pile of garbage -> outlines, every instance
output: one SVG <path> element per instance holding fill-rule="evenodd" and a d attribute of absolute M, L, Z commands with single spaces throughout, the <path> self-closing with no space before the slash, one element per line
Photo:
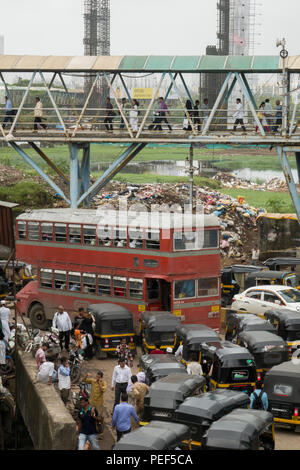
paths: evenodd
<path fill-rule="evenodd" d="M 237 259 L 248 258 L 252 249 L 257 243 L 257 236 L 256 219 L 259 214 L 265 212 L 264 209 L 259 209 L 251 207 L 245 203 L 243 196 L 237 199 L 206 187 L 198 187 L 194 186 L 194 206 L 202 204 L 205 214 L 211 214 L 218 217 L 221 225 L 221 255 L 228 258 Z M 184 206 L 189 203 L 190 192 L 190 188 L 189 184 L 172 184 L 168 183 L 158 184 L 131 185 L 116 182 L 110 184 L 109 188 L 104 189 L 94 198 L 93 203 L 95 208 L 108 203 L 114 208 L 118 210 L 120 201 L 126 202 L 128 209 L 134 204 L 141 203 L 150 211 L 152 205 L 160 205 L 167 204 L 176 211 L 176 205 Z"/>
<path fill-rule="evenodd" d="M 212 179 L 221 183 L 223 187 L 227 188 L 238 189 L 246 189 L 264 191 L 287 191 L 288 189 L 287 185 L 285 181 L 278 178 L 274 178 L 267 181 L 261 184 L 252 181 L 241 179 L 237 177 L 233 174 L 220 172 L 215 175 Z"/>

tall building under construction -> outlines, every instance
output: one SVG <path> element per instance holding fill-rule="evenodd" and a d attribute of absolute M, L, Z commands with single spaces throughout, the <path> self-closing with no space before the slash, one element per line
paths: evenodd
<path fill-rule="evenodd" d="M 110 55 L 110 0 L 84 0 L 84 54 L 92 56 L 103 55 Z M 99 82 L 91 99 L 94 104 L 103 104 L 105 98 L 108 94 L 108 89 L 107 82 L 103 76 L 99 81 Z M 89 90 L 93 81 L 93 77 L 90 76 L 86 78 L 85 85 L 86 90 Z"/>
<path fill-rule="evenodd" d="M 218 13 L 218 18 L 217 37 L 218 41 L 217 45 L 208 46 L 206 50 L 206 55 L 242 55 L 240 56 L 253 54 L 254 44 L 255 18 L 255 0 L 219 0 L 217 5 Z M 200 84 L 200 93 L 202 98 L 207 97 L 210 104 L 214 103 L 223 82 L 224 78 L 223 74 L 205 74 Z"/>

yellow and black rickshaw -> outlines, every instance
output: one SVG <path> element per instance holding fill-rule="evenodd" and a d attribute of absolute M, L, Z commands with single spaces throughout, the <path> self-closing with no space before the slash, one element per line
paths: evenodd
<path fill-rule="evenodd" d="M 227 341 L 223 341 L 209 346 L 203 345 L 211 359 L 212 365 L 209 373 L 210 389 L 211 391 L 219 388 L 225 388 L 237 391 L 247 392 L 250 395 L 254 389 L 257 378 L 255 361 L 253 355 L 245 348 Z"/>
<path fill-rule="evenodd" d="M 221 338 L 216 331 L 209 327 L 205 325 L 199 324 L 187 324 L 178 326 L 176 333 L 176 345 L 175 349 L 177 350 L 181 344 L 182 348 L 181 360 L 186 366 L 190 361 L 192 356 L 197 356 L 197 360 L 202 366 L 204 374 L 208 372 L 206 369 L 206 353 L 202 346 L 204 344 L 209 344 L 219 342 L 221 341 Z"/>
<path fill-rule="evenodd" d="M 274 367 L 267 372 L 264 382 L 264 390 L 267 394 L 268 398 L 268 409 L 273 415 L 275 423 L 289 427 L 296 431 L 300 431 L 300 390 L 299 386 L 300 378 L 300 364 L 297 362 L 288 361 Z"/>
<path fill-rule="evenodd" d="M 262 271 L 249 273 L 245 281 L 245 290 L 251 287 L 262 285 L 279 285 L 288 286 L 292 287 L 297 288 L 298 284 L 297 277 L 295 273 L 291 271 L 272 271 L 264 270 Z"/>
<path fill-rule="evenodd" d="M 177 326 L 180 324 L 180 319 L 171 313 L 155 311 L 146 311 L 141 314 L 141 340 L 143 352 L 147 354 L 156 348 L 156 345 L 159 344 L 161 350 L 166 350 L 169 346 L 174 350 L 175 342 L 175 334 Z"/>
<path fill-rule="evenodd" d="M 257 380 L 263 381 L 266 373 L 269 370 L 274 366 L 289 360 L 289 354 L 288 347 L 284 340 L 278 335 L 265 331 L 241 331 L 238 336 L 238 342 L 240 346 L 247 348 L 254 358 L 256 364 Z"/>
<path fill-rule="evenodd" d="M 167 421 L 174 421 L 175 411 L 182 402 L 188 397 L 198 395 L 205 391 L 206 382 L 204 377 L 199 375 L 181 374 L 174 373 L 154 382 L 151 386 L 144 399 L 144 410 L 140 425 L 145 426 L 152 420 Z"/>
<path fill-rule="evenodd" d="M 190 430 L 187 426 L 173 422 L 151 421 L 147 426 L 143 426 L 127 434 L 124 434 L 120 440 L 113 446 L 113 450 L 120 451 L 148 451 L 169 450 L 180 449 L 182 441 L 190 441 Z"/>
<path fill-rule="evenodd" d="M 294 352 L 300 349 L 300 312 L 293 311 L 284 309 L 280 310 L 275 309 L 271 309 L 264 313 L 264 317 L 273 325 L 275 329 L 277 334 L 285 341 L 288 347 L 289 351 L 289 357 L 291 358 Z"/>
<path fill-rule="evenodd" d="M 275 449 L 275 435 L 273 418 L 272 414 L 266 411 L 249 409 L 235 409 L 235 410 L 213 423 L 203 437 L 203 450 L 264 450 L 271 451 Z"/>
<path fill-rule="evenodd" d="M 252 265 L 233 265 L 224 268 L 221 272 L 221 297 L 222 307 L 227 307 L 225 306 L 231 305 L 233 297 L 240 292 L 243 292 L 245 289 L 245 282 L 249 273 L 261 271 L 264 267 Z"/>
<path fill-rule="evenodd" d="M 101 304 L 93 304 L 88 306 L 88 311 L 94 316 L 96 323 L 94 334 L 95 341 L 99 348 L 98 353 L 100 357 L 107 357 L 107 355 L 115 355 L 117 347 L 123 338 L 126 338 L 126 342 L 134 356 L 136 352 L 135 335 L 133 323 L 133 315 L 125 308 L 119 305 L 110 303 L 105 303 Z"/>
<path fill-rule="evenodd" d="M 271 333 L 276 333 L 276 329 L 270 322 L 259 317 L 253 314 L 245 313 L 241 314 L 233 311 L 231 311 L 228 315 L 226 320 L 225 339 L 226 340 L 238 343 L 238 336 L 240 332 L 245 331 L 268 331 Z"/>
<path fill-rule="evenodd" d="M 279 257 L 275 258 L 269 258 L 262 264 L 270 270 L 280 271 L 284 271 L 286 270 L 291 271 L 295 273 L 299 273 L 300 267 L 300 258 L 288 257 Z"/>
<path fill-rule="evenodd" d="M 186 367 L 181 362 L 177 360 L 173 354 L 159 354 L 155 355 L 153 354 L 141 356 L 139 364 L 142 371 L 145 372 L 146 380 L 147 385 L 151 385 L 152 383 L 173 373 L 181 373 L 186 374 Z"/>
<path fill-rule="evenodd" d="M 202 437 L 209 428 L 211 424 L 232 411 L 237 408 L 248 408 L 250 402 L 250 398 L 246 393 L 223 389 L 219 389 L 212 392 L 205 393 L 201 395 L 186 398 L 184 402 L 175 410 L 175 422 L 186 425 L 190 428 L 192 441 L 184 444 L 190 444 L 191 448 L 197 450 L 202 446 Z"/>

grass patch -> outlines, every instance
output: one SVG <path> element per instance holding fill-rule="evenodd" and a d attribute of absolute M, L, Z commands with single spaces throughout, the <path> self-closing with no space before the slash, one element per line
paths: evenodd
<path fill-rule="evenodd" d="M 53 197 L 49 192 L 47 187 L 44 187 L 37 183 L 24 181 L 8 187 L 0 187 L 0 200 L 8 202 L 12 202 L 16 203 L 20 205 L 20 209 L 27 207 L 33 208 L 46 207 L 52 205 L 53 201 Z"/>
<path fill-rule="evenodd" d="M 247 203 L 251 206 L 257 208 L 261 208 L 265 209 L 269 212 L 290 213 L 294 213 L 295 210 L 292 203 L 291 197 L 289 193 L 272 192 L 264 191 L 258 191 L 239 189 L 225 189 L 223 188 L 219 191 L 224 194 L 227 194 L 236 198 L 240 196 L 244 197 Z"/>
<path fill-rule="evenodd" d="M 132 174 L 120 173 L 112 180 L 124 183 L 138 184 L 173 183 L 189 183 L 189 176 L 162 176 L 154 175 L 150 173 L 140 174 Z M 221 186 L 219 181 L 215 181 L 208 178 L 202 177 L 194 177 L 194 184 L 198 186 L 207 187 L 214 189 L 219 189 Z M 104 173 L 100 172 L 94 172 L 93 175 L 94 177 L 98 178 Z"/>

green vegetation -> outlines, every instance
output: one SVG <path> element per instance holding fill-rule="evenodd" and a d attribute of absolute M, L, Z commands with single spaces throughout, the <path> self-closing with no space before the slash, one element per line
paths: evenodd
<path fill-rule="evenodd" d="M 292 203 L 291 198 L 289 193 L 272 192 L 264 191 L 259 191 L 240 189 L 223 189 L 218 190 L 224 194 L 227 194 L 236 198 L 239 196 L 244 197 L 247 203 L 251 206 L 257 208 L 261 208 L 265 209 L 270 212 L 289 213 L 294 213 L 294 208 Z"/>
<path fill-rule="evenodd" d="M 16 203 L 20 205 L 20 209 L 29 207 L 32 208 L 46 207 L 52 205 L 53 201 L 53 197 L 49 193 L 48 188 L 41 185 L 33 182 L 23 181 L 11 186 L 5 187 L 0 187 L 0 200 L 8 202 L 12 202 Z"/>

